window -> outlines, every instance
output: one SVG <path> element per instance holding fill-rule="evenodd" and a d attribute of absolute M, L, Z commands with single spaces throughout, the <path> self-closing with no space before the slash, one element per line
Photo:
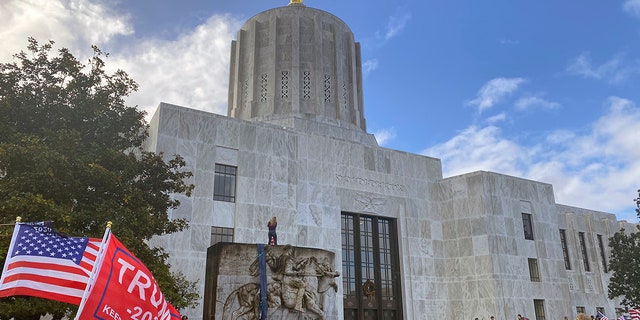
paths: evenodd
<path fill-rule="evenodd" d="M 213 200 L 231 202 L 235 202 L 236 185 L 236 181 L 237 167 L 220 164 L 215 164 L 214 189 L 213 196 Z"/>
<path fill-rule="evenodd" d="M 388 320 L 402 319 L 402 301 L 397 236 L 397 227 L 394 219 L 343 212 L 341 216 L 342 250 L 342 268 L 344 319 L 349 320 L 383 319 Z"/>
<path fill-rule="evenodd" d="M 530 277 L 531 282 L 540 282 L 540 277 L 537 259 L 535 259 L 529 258 L 528 261 Z"/>
<path fill-rule="evenodd" d="M 544 300 L 535 300 L 534 298 L 534 308 L 536 320 L 545 320 L 545 313 L 544 304 Z"/>
<path fill-rule="evenodd" d="M 584 232 L 579 232 L 578 234 L 580 243 L 583 261 L 585 271 L 590 272 L 590 266 L 589 264 L 587 250 L 586 245 Z"/>
<path fill-rule="evenodd" d="M 523 226 L 525 239 L 530 240 L 534 240 L 532 223 L 531 214 L 523 213 L 522 214 Z"/>
<path fill-rule="evenodd" d="M 608 273 L 607 263 L 606 258 L 603 241 L 602 236 L 603 235 L 597 235 L 598 243 L 600 251 L 601 260 L 603 268 L 604 273 Z"/>
<path fill-rule="evenodd" d="M 563 253 L 565 265 L 566 270 L 571 270 L 571 267 L 569 255 L 567 241 L 566 236 L 566 232 L 564 229 L 560 229 L 560 237 Z"/>
<path fill-rule="evenodd" d="M 585 307 L 583 306 L 578 306 L 577 305 L 576 310 L 578 314 L 581 313 L 586 313 L 585 311 Z"/>
<path fill-rule="evenodd" d="M 234 230 L 233 228 L 215 227 L 211 227 L 211 237 L 210 244 L 211 246 L 217 243 L 222 242 L 233 242 L 233 238 Z"/>

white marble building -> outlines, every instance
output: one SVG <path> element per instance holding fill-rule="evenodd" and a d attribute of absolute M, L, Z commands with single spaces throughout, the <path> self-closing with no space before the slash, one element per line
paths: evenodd
<path fill-rule="evenodd" d="M 197 281 L 203 298 L 207 249 L 215 242 L 266 243 L 268 218 L 278 217 L 278 243 L 326 249 L 336 253 L 335 269 L 342 273 L 334 306 L 326 306 L 328 319 L 488 319 L 493 314 L 497 320 L 514 319 L 518 313 L 536 320 L 574 318 L 578 310 L 594 315 L 599 307 L 610 319 L 614 318 L 620 301 L 607 299 L 609 238 L 626 223 L 617 221 L 614 214 L 556 204 L 552 185 L 491 172 L 475 172 L 453 177 L 443 177 L 440 159 L 379 147 L 374 136 L 366 132 L 362 87 L 360 48 L 348 26 L 334 15 L 294 2 L 288 6 L 265 11 L 246 21 L 232 45 L 228 117 L 162 103 L 152 118 L 148 150 L 182 155 L 194 175 L 191 182 L 196 186 L 192 198 L 178 196 L 182 204 L 170 217 L 188 219 L 190 229 L 155 240 L 169 251 L 172 268 Z M 204 319 L 204 300 L 199 307 L 184 312 L 192 319 Z"/>

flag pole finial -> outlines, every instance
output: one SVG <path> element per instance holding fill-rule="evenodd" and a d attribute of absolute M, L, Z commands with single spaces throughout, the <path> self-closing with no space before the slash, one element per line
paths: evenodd
<path fill-rule="evenodd" d="M 16 217 L 16 221 L 17 223 L 21 222 L 22 218 L 19 216 Z"/>
<path fill-rule="evenodd" d="M 107 224 L 107 226 L 106 227 L 110 229 L 112 225 L 112 221 L 108 221 Z"/>

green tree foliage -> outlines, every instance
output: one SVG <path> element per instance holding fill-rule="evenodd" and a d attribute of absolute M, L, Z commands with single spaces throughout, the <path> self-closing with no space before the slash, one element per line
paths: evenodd
<path fill-rule="evenodd" d="M 171 194 L 181 193 L 190 196 L 193 186 L 185 182 L 192 174 L 183 170 L 185 163 L 178 155 L 163 160 L 163 155 L 143 151 L 143 144 L 148 135 L 144 112 L 125 106 L 124 97 L 137 89 L 137 84 L 121 69 L 111 74 L 105 72 L 104 53 L 93 46 L 93 55 L 86 64 L 80 62 L 66 49 L 59 49 L 56 56 L 52 51 L 52 42 L 40 45 L 35 39 L 29 39 L 28 51 L 15 55 L 12 63 L 0 63 L 0 224 L 10 224 L 20 215 L 23 221 L 53 221 L 53 227 L 64 234 L 102 238 L 107 221 L 113 221 L 112 231 L 153 273 L 167 299 L 178 309 L 193 305 L 198 297 L 194 283 L 186 281 L 183 275 L 170 272 L 166 252 L 161 248 L 152 248 L 147 243 L 153 236 L 176 232 L 188 227 L 185 220 L 169 220 L 167 211 L 176 207 L 180 204 Z M 0 319 L 37 319 L 40 314 L 50 313 L 56 318 L 75 314 L 76 306 L 28 297 L 0 298 Z M 0 226 L 0 263 L 4 264 L 13 227 Z"/>
<path fill-rule="evenodd" d="M 624 229 L 615 233 L 613 237 L 609 239 L 609 245 L 611 248 L 611 258 L 609 262 L 613 274 L 608 287 L 608 294 L 609 298 L 622 297 L 622 304 L 629 307 L 636 307 L 640 306 L 640 227 L 637 226 L 637 231 L 630 233 L 626 233 Z M 637 206 L 636 213 L 640 219 L 640 190 L 638 190 L 638 198 L 634 199 Z"/>

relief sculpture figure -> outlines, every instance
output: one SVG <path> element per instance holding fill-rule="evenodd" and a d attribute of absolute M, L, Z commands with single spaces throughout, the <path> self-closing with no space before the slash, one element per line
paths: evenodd
<path fill-rule="evenodd" d="M 267 284 L 267 303 L 270 315 L 281 313 L 281 318 L 286 319 L 288 313 L 297 313 L 291 317 L 298 318 L 298 314 L 302 314 L 305 319 L 325 319 L 325 313 L 323 309 L 324 295 L 331 287 L 337 292 L 337 285 L 334 279 L 339 276 L 339 272 L 334 271 L 327 259 L 319 259 L 313 256 L 300 258 L 296 256 L 294 247 L 288 246 L 268 246 L 265 251 L 267 265 L 270 272 L 270 279 Z M 248 283 L 236 289 L 226 298 L 222 315 L 225 320 L 258 320 L 260 316 L 260 287 L 258 283 Z M 255 277 L 259 275 L 257 258 L 251 265 L 249 269 L 250 274 Z"/>

